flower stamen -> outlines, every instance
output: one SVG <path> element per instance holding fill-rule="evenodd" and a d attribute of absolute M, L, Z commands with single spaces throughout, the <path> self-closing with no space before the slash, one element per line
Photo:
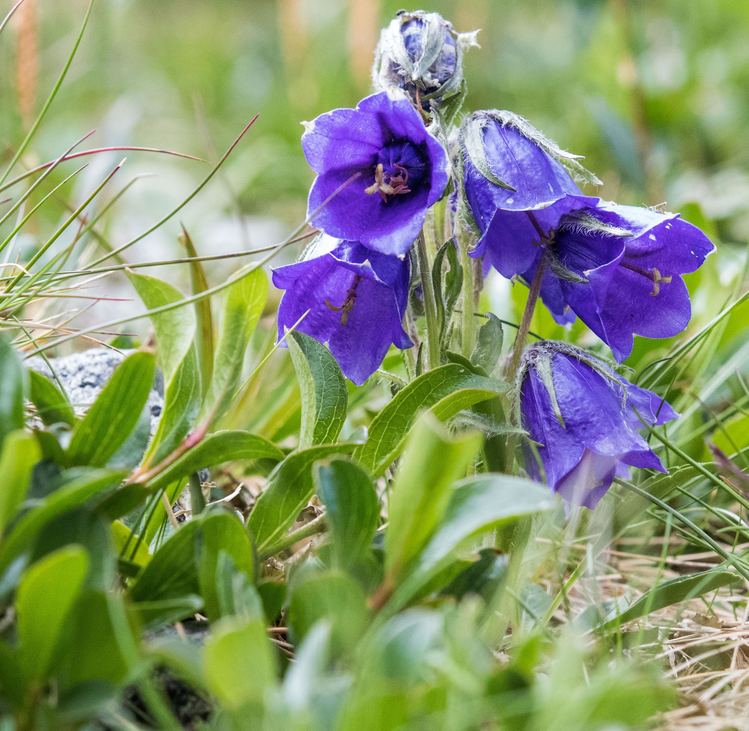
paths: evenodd
<path fill-rule="evenodd" d="M 671 275 L 663 276 L 658 268 L 655 267 L 645 270 L 622 261 L 621 265 L 622 267 L 639 274 L 653 282 L 653 288 L 649 295 L 654 296 L 659 296 L 661 289 L 661 283 L 666 284 L 670 284 L 673 279 Z"/>
<path fill-rule="evenodd" d="M 345 326 L 348 320 L 349 314 L 354 305 L 356 298 L 356 290 L 362 278 L 360 275 L 356 275 L 349 289 L 343 302 L 340 306 L 333 304 L 327 297 L 324 301 L 324 304 L 332 311 L 341 313 L 341 325 Z"/>
<path fill-rule="evenodd" d="M 374 179 L 374 183 L 365 189 L 365 193 L 371 195 L 379 192 L 384 202 L 388 204 L 388 196 L 401 195 L 412 192 L 408 185 L 408 171 L 403 165 L 397 164 L 394 165 L 395 174 L 385 173 L 383 164 L 379 163 L 375 168 Z"/>

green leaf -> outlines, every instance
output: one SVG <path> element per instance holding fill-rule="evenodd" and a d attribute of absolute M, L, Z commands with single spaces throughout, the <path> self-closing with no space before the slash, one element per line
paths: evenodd
<path fill-rule="evenodd" d="M 211 298 L 205 297 L 194 303 L 196 322 L 195 340 L 202 386 L 204 394 L 212 380 L 214 347 L 214 329 L 211 305 Z M 188 257 L 193 260 L 189 262 L 191 289 L 194 295 L 207 291 L 209 286 L 202 263 L 197 260 L 198 253 L 187 230 L 183 227 L 179 240 L 185 247 Z"/>
<path fill-rule="evenodd" d="M 101 590 L 85 590 L 65 627 L 65 649 L 57 673 L 63 687 L 69 688 L 84 682 L 108 683 L 115 686 L 123 683 L 135 667 L 139 653 L 135 636 L 120 594 Z"/>
<path fill-rule="evenodd" d="M 330 623 L 333 652 L 337 654 L 354 648 L 367 627 L 369 616 L 365 593 L 359 584 L 349 575 L 333 570 L 323 572 L 307 571 L 295 577 L 290 588 L 290 602 L 288 612 L 288 619 L 294 642 L 299 643 L 319 621 L 324 620 Z"/>
<path fill-rule="evenodd" d="M 195 331 L 195 318 L 193 308 L 187 305 L 153 315 L 151 319 L 155 331 L 158 348 L 158 362 L 167 388 L 181 364 L 192 348 Z M 171 285 L 155 277 L 130 271 L 128 277 L 146 308 L 153 309 L 185 299 L 183 294 Z"/>
<path fill-rule="evenodd" d="M 31 567 L 24 576 L 19 587 L 16 600 L 17 626 L 21 666 L 27 679 L 33 682 L 40 682 L 46 678 L 56 649 L 68 623 L 68 616 L 83 586 L 89 563 L 87 553 L 79 546 L 71 546 L 47 556 Z"/>
<path fill-rule="evenodd" d="M 354 567 L 357 563 L 370 549 L 379 521 L 380 507 L 376 492 L 368 475 L 356 465 L 350 462 L 335 459 L 328 465 L 319 467 L 316 474 L 317 491 L 326 508 L 326 517 L 331 536 L 333 562 L 335 566 L 346 568 Z"/>
<path fill-rule="evenodd" d="M 495 370 L 501 354 L 503 342 L 503 329 L 501 321 L 492 313 L 488 313 L 488 318 L 484 324 L 479 328 L 477 342 L 470 359 L 473 364 L 483 369 L 486 373 L 490 374 Z"/>
<path fill-rule="evenodd" d="M 316 461 L 334 454 L 342 454 L 352 449 L 354 445 L 346 444 L 322 445 L 295 452 L 286 457 L 273 471 L 263 492 L 253 508 L 248 521 L 248 527 L 255 543 L 257 551 L 262 554 L 285 533 L 308 502 L 313 492 L 312 464 Z"/>
<path fill-rule="evenodd" d="M 198 594 L 188 594 L 171 598 L 140 601 L 131 605 L 131 610 L 137 617 L 138 623 L 147 628 L 176 622 L 192 615 L 201 610 L 203 606 L 203 599 Z"/>
<path fill-rule="evenodd" d="M 75 465 L 104 466 L 132 432 L 136 425 L 153 386 L 155 374 L 155 360 L 152 354 L 145 352 L 136 352 L 128 357 L 118 366 L 92 406 L 75 428 L 67 452 L 68 463 Z"/>
<path fill-rule="evenodd" d="M 389 522 L 385 538 L 385 570 L 390 580 L 396 582 L 402 572 L 416 556 L 441 522 L 452 493 L 453 482 L 463 476 L 481 446 L 481 434 L 472 433 L 451 439 L 442 426 L 427 412 L 417 422 L 410 435 L 392 487 L 388 509 Z"/>
<path fill-rule="evenodd" d="M 205 614 L 211 622 L 221 617 L 220 595 L 230 592 L 232 587 L 220 587 L 218 582 L 235 579 L 238 573 L 243 573 L 249 582 L 253 581 L 254 571 L 254 559 L 252 546 L 245 527 L 236 515 L 224 512 L 207 515 L 202 521 L 199 536 L 198 569 L 199 583 L 205 606 Z M 228 575 L 220 570 L 221 558 L 231 558 L 232 570 Z"/>
<path fill-rule="evenodd" d="M 16 648 L 11 646 L 0 640 L 0 686 L 5 703 L 20 710 L 24 703 L 25 687 L 23 675 L 20 664 L 19 653 Z"/>
<path fill-rule="evenodd" d="M 457 245 L 454 239 L 450 239 L 442 245 L 435 257 L 433 267 L 432 276 L 437 308 L 437 317 L 441 343 L 446 347 L 449 340 L 450 320 L 455 309 L 462 285 L 463 270 L 459 261 Z M 447 271 L 443 274 L 443 265 L 446 259 L 449 265 Z"/>
<path fill-rule="evenodd" d="M 234 283 L 228 289 L 222 315 L 221 328 L 214 358 L 213 376 L 205 402 L 204 412 L 213 414 L 214 419 L 218 419 L 230 404 L 237 388 L 246 351 L 266 302 L 269 289 L 268 280 L 263 270 L 254 264 L 249 264 L 234 276 Z"/>
<path fill-rule="evenodd" d="M 193 426 L 200 406 L 201 394 L 197 355 L 194 343 L 196 328 L 194 309 L 188 305 L 156 314 L 151 317 L 156 335 L 158 364 L 164 379 L 164 406 L 158 426 L 147 453 L 152 462 L 158 462 L 175 448 Z M 147 308 L 153 309 L 182 300 L 184 296 L 179 290 L 154 277 L 130 272 L 129 279 Z"/>
<path fill-rule="evenodd" d="M 29 370 L 30 390 L 30 399 L 36 408 L 39 418 L 46 424 L 64 423 L 73 426 L 75 422 L 75 414 L 66 394 L 48 377 L 34 370 Z"/>
<path fill-rule="evenodd" d="M 24 396 L 26 388 L 26 373 L 16 352 L 7 338 L 3 334 L 0 338 L 0 446 L 8 433 L 24 428 Z"/>
<path fill-rule="evenodd" d="M 630 606 L 623 611 L 617 613 L 600 624 L 596 629 L 605 630 L 644 617 L 651 613 L 678 603 L 702 596 L 720 588 L 743 582 L 742 577 L 730 571 L 717 568 L 690 575 L 676 578 L 659 584 L 645 593 Z"/>
<path fill-rule="evenodd" d="M 83 474 L 78 474 L 34 506 L 20 518 L 0 544 L 0 576 L 11 563 L 20 557 L 32 547 L 40 531 L 53 520 L 62 515 L 83 505 L 93 497 L 117 485 L 127 473 L 119 471 L 98 469 L 84 471 Z"/>
<path fill-rule="evenodd" d="M 158 600 L 179 598 L 191 594 L 199 594 L 199 585 L 195 561 L 194 542 L 201 520 L 193 520 L 185 523 L 161 545 L 128 592 L 132 602 L 153 602 Z"/>
<path fill-rule="evenodd" d="M 155 492 L 204 468 L 230 461 L 268 459 L 279 461 L 285 456 L 280 449 L 264 438 L 240 430 L 227 430 L 211 434 L 196 446 L 189 450 L 151 481 L 147 486 Z"/>
<path fill-rule="evenodd" d="M 36 440 L 32 435 L 22 431 L 15 431 L 7 434 L 0 453 L 0 473 L 2 480 L 0 487 L 0 535 L 23 501 L 29 486 L 34 465 L 41 459 L 41 453 Z"/>
<path fill-rule="evenodd" d="M 345 380 L 337 363 L 325 346 L 303 333 L 293 332 L 286 339 L 301 391 L 302 413 L 299 440 L 300 449 L 319 444 L 329 444 L 335 442 L 343 426 L 346 416 L 348 396 Z"/>
<path fill-rule="evenodd" d="M 249 702 L 260 702 L 267 691 L 276 684 L 276 663 L 275 652 L 267 636 L 264 623 L 257 619 L 246 622 L 228 618 L 219 621 L 206 641 L 204 653 L 204 670 L 207 687 L 220 702 L 230 709 L 237 709 Z"/>
<path fill-rule="evenodd" d="M 368 440 L 354 451 L 354 459 L 375 476 L 382 474 L 400 452 L 406 437 L 419 411 L 429 409 L 443 422 L 468 407 L 506 391 L 506 385 L 496 380 L 477 375 L 464 366 L 450 363 L 423 374 L 397 393 L 393 398 L 371 422 Z"/>
<path fill-rule="evenodd" d="M 487 474 L 465 479 L 456 485 L 438 528 L 413 564 L 410 572 L 395 592 L 388 608 L 396 608 L 406 603 L 442 569 L 452 560 L 456 551 L 477 537 L 496 528 L 554 508 L 557 502 L 546 487 L 526 479 L 500 474 Z"/>

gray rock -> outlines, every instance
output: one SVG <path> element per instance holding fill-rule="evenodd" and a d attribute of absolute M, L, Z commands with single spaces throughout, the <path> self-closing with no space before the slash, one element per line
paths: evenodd
<path fill-rule="evenodd" d="M 63 388 L 77 413 L 82 413 L 93 403 L 117 367 L 131 351 L 119 351 L 108 348 L 95 348 L 65 356 L 48 359 L 50 365 L 41 358 L 33 358 L 27 361 L 29 367 L 53 379 Z M 164 394 L 163 377 L 159 371 L 155 380 L 154 386 L 149 396 L 148 405 L 150 410 L 152 434 L 157 424 L 163 408 Z"/>

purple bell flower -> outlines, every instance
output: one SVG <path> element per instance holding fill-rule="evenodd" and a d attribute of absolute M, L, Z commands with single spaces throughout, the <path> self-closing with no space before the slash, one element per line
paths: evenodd
<path fill-rule="evenodd" d="M 327 345 L 345 375 L 359 386 L 379 367 L 392 343 L 403 350 L 413 345 L 401 324 L 407 303 L 409 284 L 409 259 L 385 255 L 370 250 L 356 242 L 335 240 L 324 236 L 311 247 L 303 261 L 273 269 L 272 275 L 274 286 L 285 291 L 278 310 L 278 338 L 302 318 L 296 329 Z"/>
<path fill-rule="evenodd" d="M 307 160 L 317 175 L 309 195 L 308 212 L 314 225 L 335 238 L 356 241 L 371 249 L 387 254 L 400 256 L 407 252 L 419 234 L 428 208 L 440 199 L 448 183 L 448 162 L 446 153 L 436 138 L 428 132 L 419 114 L 405 96 L 392 97 L 385 92 L 364 98 L 355 109 L 336 109 L 306 124 L 302 145 Z"/>
<path fill-rule="evenodd" d="M 613 371 L 607 364 L 577 348 L 558 342 L 541 342 L 526 349 L 520 372 L 520 422 L 537 448 L 526 447 L 527 471 L 536 479 L 544 479 L 554 492 L 561 494 L 570 504 L 594 508 L 616 476 L 626 476 L 629 467 L 647 468 L 665 472 L 663 465 L 640 432 L 649 425 L 660 425 L 678 417 L 670 405 L 652 392 L 634 385 Z"/>
<path fill-rule="evenodd" d="M 664 214 L 645 208 L 603 203 L 597 207 L 579 210 L 563 218 L 554 236 L 550 251 L 551 263 L 542 283 L 541 296 L 557 320 L 563 321 L 574 311 L 596 335 L 608 344 L 617 360 L 622 361 L 631 353 L 635 334 L 652 338 L 672 337 L 686 328 L 692 315 L 689 294 L 681 275 L 697 270 L 715 247 L 701 230 L 671 213 Z M 533 276 L 533 268 L 523 276 L 529 282 Z"/>
<path fill-rule="evenodd" d="M 462 179 L 466 202 L 481 236 L 472 256 L 482 256 L 505 277 L 510 278 L 530 270 L 539 255 L 541 242 L 557 225 L 562 216 L 579 208 L 595 205 L 600 199 L 582 194 L 572 176 L 594 183 L 600 182 L 582 167 L 578 157 L 562 150 L 522 118 L 510 112 L 494 110 L 476 112 L 467 117 L 461 128 Z"/>

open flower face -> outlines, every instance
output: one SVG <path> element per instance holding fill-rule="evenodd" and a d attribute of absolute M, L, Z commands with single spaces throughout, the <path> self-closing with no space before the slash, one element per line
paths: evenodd
<path fill-rule="evenodd" d="M 357 241 L 367 247 L 385 254 L 404 255 L 419 235 L 428 208 L 442 196 L 448 181 L 448 163 L 446 153 L 435 137 L 429 133 L 417 111 L 404 96 L 392 97 L 385 92 L 366 97 L 355 109 L 338 109 L 320 116 L 307 125 L 302 144 L 307 160 L 317 175 L 309 195 L 308 210 L 314 224 L 333 237 Z"/>
<path fill-rule="evenodd" d="M 346 376 L 358 385 L 362 384 L 381 364 L 392 343 L 401 348 L 411 347 L 411 341 L 401 324 L 407 302 L 409 282 L 409 262 L 407 257 L 403 259 L 374 252 L 355 242 L 331 240 L 325 236 L 303 261 L 274 269 L 273 280 L 275 286 L 286 291 L 281 301 L 278 317 L 278 337 L 299 322 L 296 329 L 327 345 Z"/>
<path fill-rule="evenodd" d="M 542 241 L 557 226 L 561 216 L 579 208 L 596 204 L 599 198 L 583 195 L 569 171 L 595 181 L 577 161 L 576 157 L 561 150 L 522 118 L 509 112 L 495 111 L 475 112 L 464 120 L 461 135 L 462 142 L 463 180 L 466 201 L 481 235 L 473 256 L 482 256 L 505 277 L 509 278 L 527 271 L 537 259 Z"/>
<path fill-rule="evenodd" d="M 535 444 L 540 465 L 532 449 L 527 450 L 527 470 L 538 479 L 545 479 L 552 489 L 573 504 L 593 508 L 609 488 L 615 476 L 627 474 L 628 466 L 666 471 L 640 432 L 649 425 L 660 425 L 677 417 L 675 410 L 653 392 L 637 387 L 613 371 L 604 363 L 581 351 L 560 343 L 542 342 L 526 350 L 520 392 L 521 424 Z"/>
<path fill-rule="evenodd" d="M 632 351 L 634 334 L 654 338 L 672 337 L 685 329 L 690 320 L 691 312 L 689 293 L 681 275 L 697 270 L 714 247 L 703 232 L 674 214 L 663 214 L 649 209 L 605 203 L 593 208 L 581 210 L 562 219 L 551 244 L 551 257 L 572 277 L 547 271 L 541 291 L 544 301 L 557 319 L 563 321 L 573 311 L 609 346 L 618 360 L 624 360 Z M 524 275 L 531 280 L 533 270 Z"/>

